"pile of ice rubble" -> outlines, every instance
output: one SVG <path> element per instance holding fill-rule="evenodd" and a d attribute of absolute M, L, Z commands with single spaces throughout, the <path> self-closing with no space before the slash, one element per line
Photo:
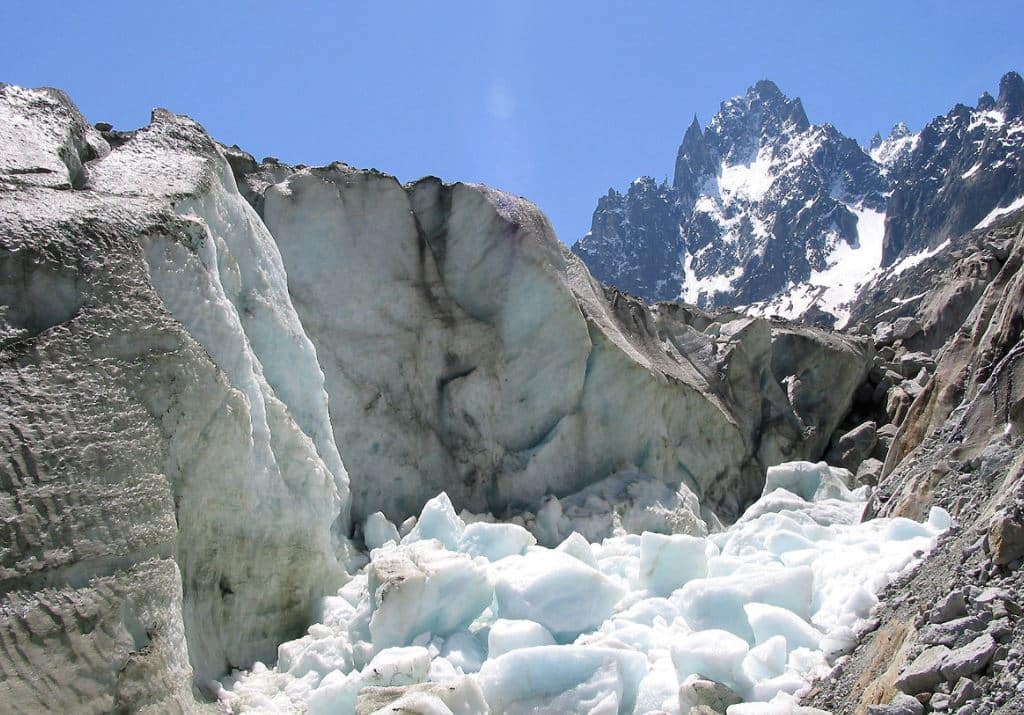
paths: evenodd
<path fill-rule="evenodd" d="M 693 713 L 726 712 L 731 715 L 822 712 L 797 705 L 796 697 L 851 649 L 877 601 L 875 594 L 929 550 L 951 519 L 937 507 L 924 524 L 901 518 L 859 521 L 868 488 L 848 489 L 849 472 L 820 463 L 794 462 L 769 469 L 763 495 L 731 528 L 708 535 L 627 533 L 628 521 L 645 524 L 636 512 L 648 501 L 604 505 L 613 515 L 610 535 L 596 544 L 573 532 L 553 550 L 537 545 L 537 537 L 521 525 L 458 515 L 443 493 L 399 529 L 377 514 L 364 525 L 370 562 L 334 596 L 324 599 L 322 618 L 303 638 L 280 645 L 276 667 L 257 666 L 226 679 L 218 691 L 222 705 L 231 712 L 390 713 Z M 574 511 L 552 499 L 529 524 L 542 538 L 578 518 L 582 526 L 601 531 L 600 519 L 577 504 Z M 590 493 L 590 504 L 600 504 L 601 494 Z M 671 523 L 654 513 L 651 524 Z"/>

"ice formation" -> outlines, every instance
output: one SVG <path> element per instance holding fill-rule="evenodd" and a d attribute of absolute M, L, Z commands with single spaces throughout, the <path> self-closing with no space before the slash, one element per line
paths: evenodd
<path fill-rule="evenodd" d="M 372 545 L 367 566 L 322 605 L 322 618 L 301 639 L 281 644 L 276 668 L 261 664 L 225 679 L 219 693 L 222 706 L 234 713 L 365 713 L 380 712 L 457 713 L 689 713 L 692 707 L 716 697 L 729 715 L 821 712 L 800 706 L 797 697 L 853 648 L 877 601 L 876 594 L 930 549 L 951 520 L 937 507 L 922 524 L 903 518 L 860 520 L 868 488 L 848 489 L 849 472 L 819 463 L 791 462 L 770 469 L 762 496 L 731 527 L 709 534 L 630 532 L 619 521 L 601 541 L 589 542 L 575 531 L 556 548 L 541 547 L 522 523 L 541 533 L 551 529 L 542 514 L 555 513 L 548 522 L 589 525 L 594 517 L 585 513 L 574 523 L 559 499 L 550 498 L 539 513 L 503 523 L 457 515 L 445 493 L 430 501 L 404 538 L 378 514 L 366 519 Z M 608 505 L 614 513 L 637 506 L 628 500 Z"/>

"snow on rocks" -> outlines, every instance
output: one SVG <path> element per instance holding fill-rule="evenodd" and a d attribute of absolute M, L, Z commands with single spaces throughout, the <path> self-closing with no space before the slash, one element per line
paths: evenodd
<path fill-rule="evenodd" d="M 924 524 L 897 518 L 858 522 L 868 490 L 849 490 L 847 473 L 822 464 L 790 463 L 771 470 L 763 495 L 734 526 L 709 536 L 619 532 L 593 544 L 574 531 L 556 548 L 540 547 L 521 525 L 456 514 L 445 494 L 427 503 L 415 525 L 400 541 L 375 517 L 373 533 L 390 535 L 369 554 L 370 563 L 333 597 L 324 600 L 322 620 L 301 639 L 280 645 L 278 665 L 271 670 L 260 664 L 225 680 L 218 696 L 230 712 L 293 712 L 370 713 L 402 707 L 416 712 L 463 713 L 668 713 L 717 712 L 731 715 L 821 713 L 798 703 L 812 680 L 828 676 L 832 663 L 852 649 L 877 600 L 874 594 L 929 550 L 950 519 L 937 509 Z"/>

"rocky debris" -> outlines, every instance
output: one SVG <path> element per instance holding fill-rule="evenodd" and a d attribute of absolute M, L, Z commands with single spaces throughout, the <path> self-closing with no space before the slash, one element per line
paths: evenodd
<path fill-rule="evenodd" d="M 879 629 L 867 635 L 808 703 L 842 714 L 860 712 L 889 703 L 901 685 L 921 698 L 924 711 L 970 714 L 1024 712 L 1024 691 L 1019 689 L 1024 637 L 1019 603 L 1024 584 L 1020 553 L 1012 549 L 1024 504 L 1024 442 L 1020 406 L 1023 396 L 1015 375 L 1021 371 L 1024 279 L 1024 214 L 1016 213 L 985 231 L 968 235 L 962 255 L 930 258 L 924 286 L 905 285 L 902 292 L 925 291 L 916 302 L 923 328 L 908 343 L 879 348 L 868 380 L 881 396 L 915 383 L 920 390 L 899 424 L 880 425 L 875 457 L 887 454 L 885 468 L 874 493 L 875 514 L 920 517 L 934 504 L 948 509 L 957 522 L 920 568 L 887 590 L 876 613 Z M 928 341 L 945 332 L 949 343 L 931 355 Z M 967 322 L 956 331 L 944 320 L 960 313 Z M 905 378 L 918 367 L 928 373 L 927 381 Z M 861 420 L 873 405 L 854 404 Z M 939 308 L 943 300 L 956 302 L 947 312 Z M 962 292 L 952 297 L 949 285 L 963 286 Z M 932 356 L 934 366 L 920 354 Z"/>

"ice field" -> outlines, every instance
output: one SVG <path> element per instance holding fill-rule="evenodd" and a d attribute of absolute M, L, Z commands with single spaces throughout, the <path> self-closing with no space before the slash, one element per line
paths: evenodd
<path fill-rule="evenodd" d="M 318 715 L 356 713 L 682 713 L 705 703 L 731 715 L 821 712 L 799 706 L 795 698 L 850 650 L 869 620 L 877 593 L 930 549 L 951 519 L 936 507 L 924 524 L 901 518 L 860 521 L 868 488 L 849 489 L 849 473 L 820 463 L 792 462 L 769 469 L 763 494 L 732 527 L 708 535 L 700 518 L 660 519 L 657 514 L 688 509 L 688 498 L 666 507 L 650 499 L 607 503 L 611 535 L 591 544 L 576 530 L 554 548 L 542 547 L 527 525 L 542 538 L 574 524 L 575 511 L 552 499 L 538 513 L 504 523 L 455 511 L 445 493 L 426 503 L 419 518 L 396 527 L 377 514 L 363 526 L 370 560 L 336 595 L 323 600 L 321 619 L 303 637 L 280 645 L 276 667 L 257 663 L 250 672 L 236 672 L 217 686 L 222 707 L 236 713 L 310 712 Z M 624 523 L 668 530 L 682 523 L 691 533 L 627 533 Z M 578 516 L 580 528 L 594 530 L 593 510 Z"/>

